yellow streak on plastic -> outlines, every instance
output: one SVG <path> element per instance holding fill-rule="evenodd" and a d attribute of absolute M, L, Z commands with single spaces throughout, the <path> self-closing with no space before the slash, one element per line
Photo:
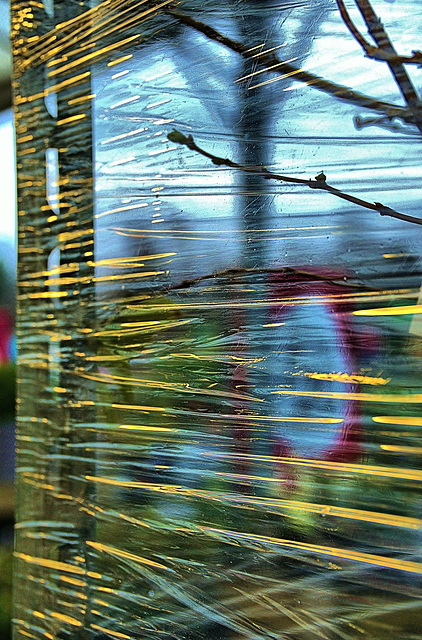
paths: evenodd
<path fill-rule="evenodd" d="M 16 104 L 19 105 L 27 102 L 31 102 L 37 99 L 43 98 L 53 93 L 57 93 L 63 89 L 68 87 L 74 84 L 79 84 L 83 80 L 85 80 L 90 77 L 91 73 L 89 71 L 79 74 L 47 88 L 43 91 L 29 96 L 24 98 L 18 95 L 16 99 Z M 17 140 L 21 142 L 24 140 Z"/>
<path fill-rule="evenodd" d="M 64 291 L 50 291 L 52 292 L 47 292 L 33 293 L 27 294 L 29 298 L 34 299 L 51 299 L 60 298 L 68 296 L 68 292 Z"/>
<path fill-rule="evenodd" d="M 403 315 L 407 315 L 422 314 L 422 304 L 415 304 L 417 305 L 412 305 L 392 307 L 365 309 L 361 310 L 353 311 L 353 315 L 362 316 L 388 316 Z"/>
<path fill-rule="evenodd" d="M 20 559 L 30 564 L 43 567 L 80 575 L 85 575 L 86 571 L 82 568 L 68 563 L 52 560 L 45 558 L 37 557 L 25 554 L 19 552 L 15 552 L 15 557 Z"/>
<path fill-rule="evenodd" d="M 405 516 L 398 516 L 393 514 L 369 511 L 350 508 L 344 508 L 333 505 L 303 502 L 299 501 L 280 499 L 271 499 L 251 497 L 233 497 L 233 502 L 243 502 L 261 507 L 269 507 L 314 513 L 326 516 L 338 517 L 352 520 L 363 521 L 417 530 L 422 529 L 422 520 Z M 217 472 L 216 476 L 233 478 L 238 481 L 246 480 L 276 482 L 280 483 L 280 479 L 246 475 Z"/>
<path fill-rule="evenodd" d="M 270 544 L 276 546 L 298 549 L 307 552 L 330 556 L 364 563 L 418 574 L 422 574 L 422 563 L 396 559 L 373 554 L 364 553 L 350 550 L 301 542 L 286 540 L 284 539 L 226 530 L 216 529 L 208 527 L 199 527 L 202 531 L 212 534 L 226 536 L 235 540 L 243 540 L 247 543 Z"/>
<path fill-rule="evenodd" d="M 110 67 L 114 66 L 124 61 L 131 59 L 133 56 L 133 54 L 128 54 L 126 55 L 121 57 L 115 60 L 111 61 L 107 63 L 107 66 Z"/>
<path fill-rule="evenodd" d="M 40 619 L 44 619 L 46 618 L 45 614 L 39 611 L 35 610 L 32 612 L 34 616 L 40 618 Z"/>
<path fill-rule="evenodd" d="M 165 253 L 144 255 L 140 256 L 130 257 L 110 258 L 97 261 L 89 261 L 87 264 L 92 267 L 99 267 L 103 266 L 106 267 L 115 268 L 123 265 L 125 267 L 134 263 L 136 267 L 138 262 L 174 256 L 178 254 L 175 252 L 167 252 Z"/>
<path fill-rule="evenodd" d="M 415 447 L 395 445 L 379 445 L 382 450 L 400 453 L 417 455 L 422 453 L 422 447 Z"/>
<path fill-rule="evenodd" d="M 63 622 L 65 622 L 73 626 L 81 627 L 82 626 L 82 622 L 70 616 L 56 612 L 52 611 L 50 615 L 55 618 Z"/>
<path fill-rule="evenodd" d="M 76 372 L 80 377 L 99 382 L 108 383 L 112 382 L 124 385 L 147 387 L 173 391 L 183 393 L 187 393 L 236 399 L 239 400 L 243 399 L 255 402 L 264 402 L 263 399 L 248 395 L 238 394 L 232 392 L 226 391 L 213 390 L 191 387 L 186 383 L 170 383 L 153 380 L 142 379 L 125 376 L 117 376 L 105 373 L 102 375 L 92 375 L 81 372 Z"/>
<path fill-rule="evenodd" d="M 159 412 L 166 412 L 166 408 L 150 406 L 142 405 L 132 405 L 120 404 L 112 403 L 111 406 L 113 408 L 118 408 L 131 410 L 135 410 Z"/>
<path fill-rule="evenodd" d="M 179 430 L 170 428 L 141 425 L 122 424 L 117 428 L 133 431 L 138 431 L 169 432 L 176 432 Z"/>
<path fill-rule="evenodd" d="M 263 324 L 262 327 L 275 327 L 282 326 L 286 324 L 285 322 L 280 322 L 276 323 L 273 323 Z"/>
<path fill-rule="evenodd" d="M 206 499 L 216 502 L 220 502 L 253 508 L 267 508 L 270 512 L 276 510 L 291 510 L 315 513 L 326 516 L 338 517 L 353 520 L 371 522 L 377 524 L 387 525 L 416 530 L 422 529 L 422 520 L 415 518 L 386 513 L 375 512 L 349 508 L 338 507 L 334 505 L 313 503 L 281 499 L 261 498 L 253 496 L 241 496 L 237 494 L 186 488 L 178 485 L 149 483 L 137 481 L 128 481 L 102 477 L 86 476 L 87 480 L 101 484 L 129 488 L 136 488 L 165 494 Z M 238 481 L 252 480 L 257 481 L 280 482 L 279 478 L 273 478 L 216 472 L 216 476 L 234 479 Z"/>
<path fill-rule="evenodd" d="M 352 400 L 369 402 L 404 403 L 422 403 L 422 394 L 378 394 L 358 392 L 326 392 L 322 391 L 318 392 L 310 392 L 290 390 L 279 390 L 270 392 L 273 394 L 309 397 L 331 399 Z"/>
<path fill-rule="evenodd" d="M 83 114 L 76 114 L 72 116 L 57 121 L 56 125 L 58 126 L 67 125 L 80 120 L 86 118 L 86 113 L 81 113 Z"/>
<path fill-rule="evenodd" d="M 375 416 L 371 419 L 376 423 L 387 424 L 404 425 L 415 426 L 422 426 L 422 417 L 414 416 Z"/>
<path fill-rule="evenodd" d="M 339 373 L 329 373 L 305 372 L 304 376 L 314 379 L 326 381 L 334 381 L 346 383 L 357 383 L 371 385 L 387 385 L 391 380 L 391 378 L 386 378 L 366 376 L 358 374 L 352 374 L 337 372 Z"/>
<path fill-rule="evenodd" d="M 86 582 L 82 580 L 76 578 L 72 578 L 64 575 L 60 575 L 60 580 L 73 585 L 75 586 L 84 587 L 86 586 Z"/>
<path fill-rule="evenodd" d="M 337 471 L 343 473 L 352 473 L 372 475 L 383 477 L 387 477 L 417 481 L 422 481 L 422 471 L 418 470 L 370 465 L 364 465 L 349 463 L 335 462 L 323 460 L 316 460 L 304 458 L 296 458 L 258 455 L 214 453 L 203 452 L 202 455 L 209 457 L 266 462 L 278 464 L 284 464 L 294 466 L 302 466 Z"/>
<path fill-rule="evenodd" d="M 97 624 L 91 623 L 90 626 L 92 629 L 100 631 L 107 634 L 108 635 L 125 640 L 131 640 L 131 636 L 126 635 L 126 634 L 111 630 L 107 628 L 101 626 Z"/>
<path fill-rule="evenodd" d="M 112 44 L 90 53 L 62 66 L 48 72 L 48 77 L 53 77 L 65 72 L 78 66 L 92 62 L 94 59 L 99 57 L 116 49 L 119 49 L 139 38 L 141 34 L 136 34 Z"/>
<path fill-rule="evenodd" d="M 129 560 L 134 562 L 161 569 L 168 571 L 171 570 L 166 566 L 148 559 L 129 552 L 127 552 L 112 546 L 97 542 L 88 540 L 86 543 L 89 546 L 97 550 Z"/>

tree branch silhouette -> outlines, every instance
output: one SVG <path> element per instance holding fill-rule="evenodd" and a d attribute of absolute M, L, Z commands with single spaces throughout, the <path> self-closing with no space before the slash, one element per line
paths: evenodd
<path fill-rule="evenodd" d="M 209 25 L 197 20 L 186 14 L 174 9 L 165 9 L 164 11 L 183 24 L 203 34 L 209 39 L 214 41 L 237 53 L 246 59 L 254 59 L 261 68 L 263 72 L 288 77 L 295 81 L 301 82 L 349 103 L 379 112 L 391 118 L 399 118 L 407 123 L 415 124 L 415 117 L 409 108 L 382 101 L 353 90 L 347 87 L 325 79 L 317 75 L 299 68 L 292 64 L 281 60 L 272 52 L 263 52 L 257 55 L 255 50 L 251 50 L 243 44 L 221 33 Z"/>
<path fill-rule="evenodd" d="M 218 166 L 224 166 L 244 172 L 260 175 L 266 179 L 273 180 L 280 182 L 301 185 L 316 190 L 325 191 L 338 198 L 345 200 L 363 208 L 377 212 L 382 216 L 387 216 L 418 225 L 422 225 L 422 219 L 399 212 L 379 202 L 370 202 L 344 192 L 330 185 L 326 181 L 326 177 L 322 172 L 313 179 L 308 179 L 300 178 L 278 174 L 270 171 L 264 166 L 245 166 L 235 162 L 227 158 L 223 158 L 215 155 L 198 146 L 191 135 L 186 136 L 179 131 L 174 130 L 166 136 L 171 142 L 185 146 L 189 149 L 209 159 L 214 164 Z"/>
<path fill-rule="evenodd" d="M 353 22 L 347 10 L 343 0 L 336 0 L 342 19 L 352 35 L 362 48 L 366 55 L 372 58 L 386 62 L 409 109 L 412 113 L 414 122 L 422 134 L 422 103 L 416 90 L 404 66 L 405 58 L 397 55 L 395 48 L 386 31 L 381 21 L 375 13 L 369 0 L 354 0 L 365 22 L 369 33 L 373 39 L 376 46 L 371 45 L 362 35 Z M 422 62 L 422 52 L 413 52 L 410 62 Z"/>
<path fill-rule="evenodd" d="M 422 64 L 422 51 L 418 50 L 412 52 L 412 55 L 402 55 L 394 54 L 383 49 L 378 46 L 371 45 L 362 35 L 353 22 L 343 0 L 336 0 L 339 10 L 345 24 L 353 36 L 361 46 L 367 57 L 380 61 L 400 62 L 404 64 Z"/>

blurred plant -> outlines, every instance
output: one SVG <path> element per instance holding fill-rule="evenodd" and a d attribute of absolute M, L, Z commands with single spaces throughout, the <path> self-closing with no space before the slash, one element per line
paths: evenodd
<path fill-rule="evenodd" d="M 4 263 L 0 262 L 0 427 L 2 420 L 14 414 L 15 404 L 15 368 L 13 349 L 14 319 L 15 289 L 11 270 Z"/>
<path fill-rule="evenodd" d="M 0 547 L 0 635 L 3 640 L 7 640 L 10 636 L 10 622 L 12 607 L 12 546 L 8 547 Z"/>
<path fill-rule="evenodd" d="M 3 483 L 0 487 L 0 636 L 2 640 L 8 640 L 11 636 L 10 624 L 12 605 L 12 563 L 13 551 L 12 540 L 13 502 L 11 484 L 8 474 L 12 469 L 11 452 L 13 448 L 13 437 L 15 402 L 16 366 L 14 360 L 13 345 L 15 300 L 16 296 L 14 270 L 12 249 L 7 245 L 1 245 L 0 250 L 4 259 L 0 264 L 0 428 L 2 432 L 0 441 L 2 445 L 0 449 L 0 477 Z M 10 446 L 4 446 L 7 442 Z"/>
<path fill-rule="evenodd" d="M 14 250 L 8 243 L 2 242 L 0 240 L 0 308 L 5 307 L 13 314 L 16 300 L 16 270 Z"/>

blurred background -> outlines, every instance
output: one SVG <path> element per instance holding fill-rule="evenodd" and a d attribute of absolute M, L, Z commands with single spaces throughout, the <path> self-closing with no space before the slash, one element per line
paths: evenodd
<path fill-rule="evenodd" d="M 15 169 L 13 115 L 11 105 L 11 74 L 12 68 L 9 33 L 10 27 L 9 4 L 8 0 L 0 0 L 0 191 L 2 195 L 0 215 L 0 639 L 6 640 L 10 639 L 12 549 L 13 538 L 14 488 L 14 447 L 15 369 L 16 351 L 14 331 L 15 304 L 16 256 L 16 218 Z"/>

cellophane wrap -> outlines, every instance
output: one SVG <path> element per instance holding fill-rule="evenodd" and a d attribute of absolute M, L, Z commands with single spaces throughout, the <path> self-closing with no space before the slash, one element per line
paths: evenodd
<path fill-rule="evenodd" d="M 422 117 L 420 97 L 422 5 L 416 0 L 102 0 L 25 0 L 12 3 L 19 237 L 19 355 L 14 640 L 189 640 L 420 640 L 421 536 L 421 376 L 422 336 L 420 164 Z"/>

